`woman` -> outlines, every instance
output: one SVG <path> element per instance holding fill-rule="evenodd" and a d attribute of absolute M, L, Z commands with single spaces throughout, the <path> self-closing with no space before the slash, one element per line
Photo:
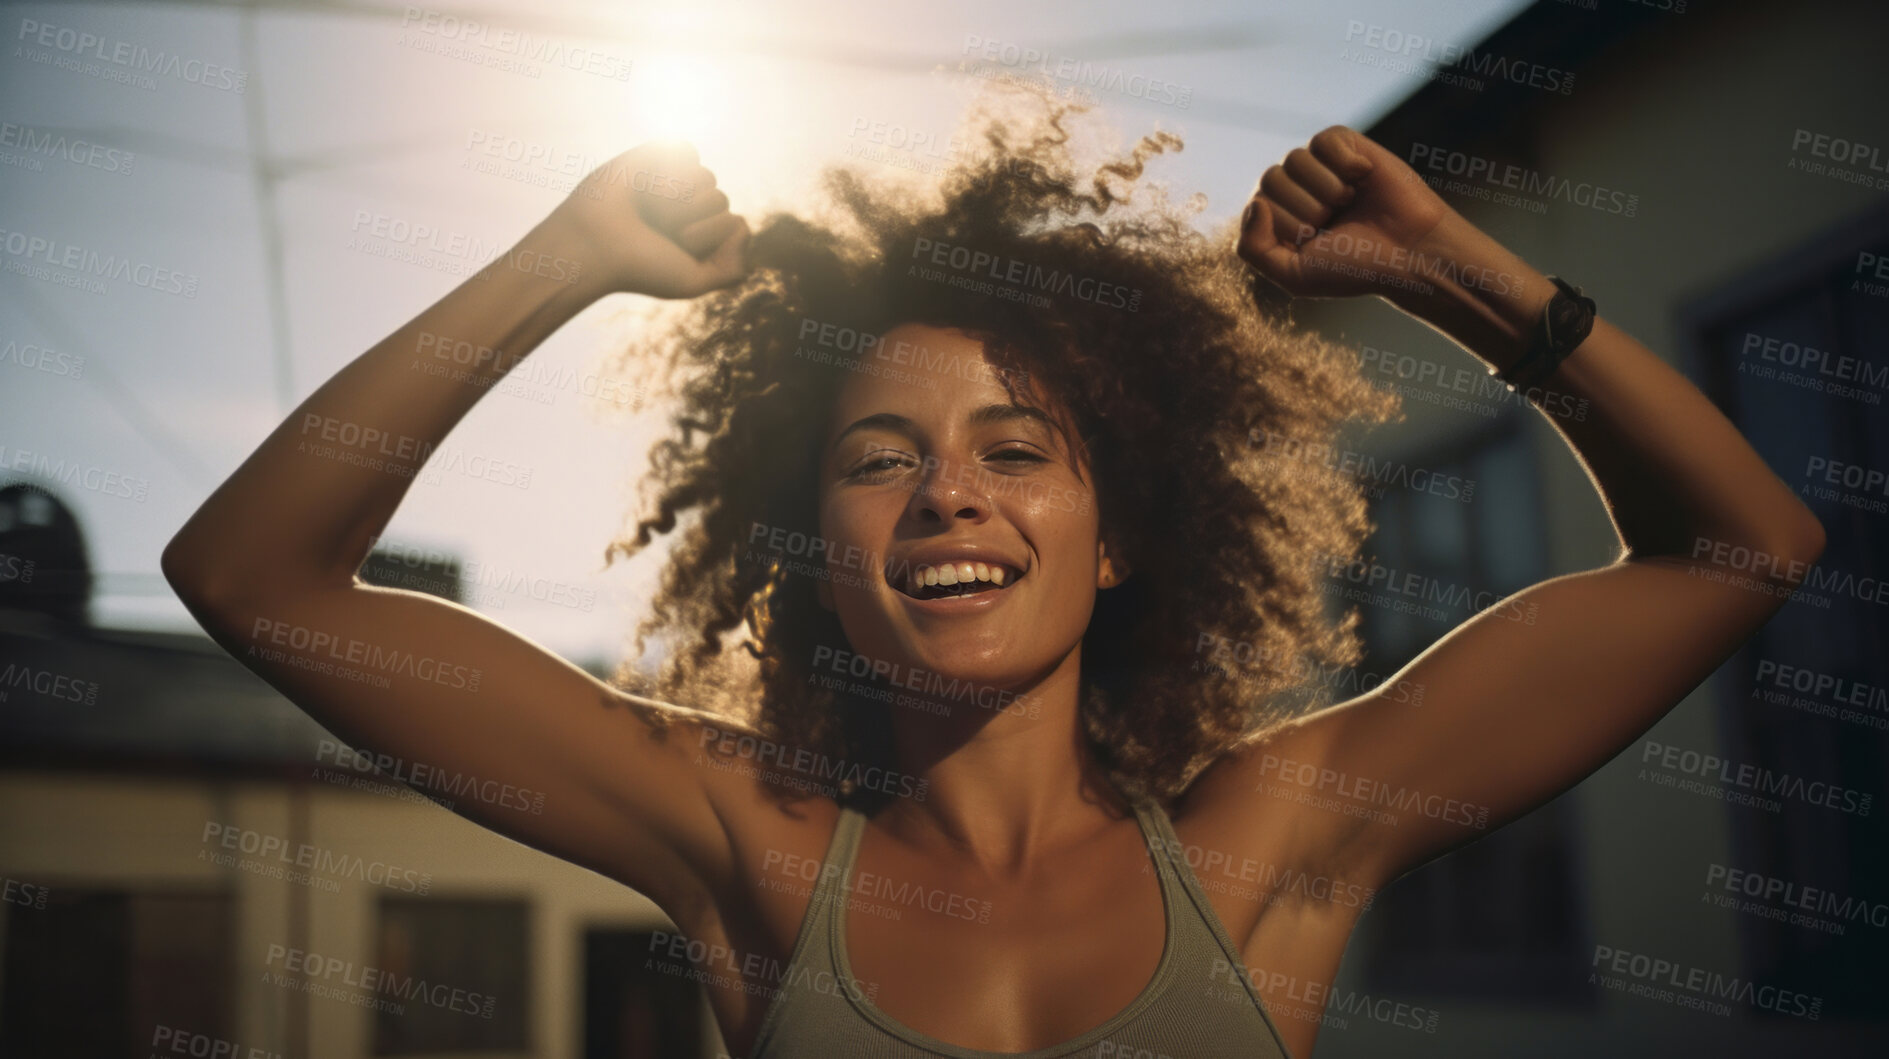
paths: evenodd
<path fill-rule="evenodd" d="M 1823 544 L 1819 525 L 1697 389 L 1602 317 L 1582 339 L 1580 304 L 1452 211 L 1398 158 L 1349 128 L 1329 128 L 1265 172 L 1240 224 L 1236 256 L 1194 234 L 1180 211 L 1132 197 L 1146 159 L 1179 143 L 1159 134 L 1083 181 L 1066 154 L 1065 108 L 991 122 L 988 152 L 948 176 L 941 201 L 909 198 L 834 175 L 841 217 L 826 227 L 777 215 L 752 236 L 687 148 L 637 147 L 600 168 L 504 257 L 333 376 L 210 497 L 165 550 L 164 572 L 207 631 L 327 728 L 356 746 L 545 793 L 542 812 L 467 803 L 463 816 L 648 894 L 689 937 L 725 1040 L 734 1055 L 1308 1056 L 1319 1024 L 1267 1013 L 1332 982 L 1364 894 L 1561 794 L 1642 734 L 1773 614 Z M 656 507 L 619 554 L 686 523 L 645 632 L 686 635 L 650 697 L 606 685 L 477 613 L 425 595 L 363 585 L 354 575 L 426 453 L 519 358 L 596 297 L 621 291 L 700 300 L 666 347 L 684 382 L 676 437 L 655 449 Z M 1244 282 L 1248 267 L 1297 297 L 1381 295 L 1495 369 L 1523 368 L 1590 412 L 1552 422 L 1588 468 L 1622 540 L 1616 562 L 1538 584 L 1467 621 L 1372 692 L 1293 715 L 1277 706 L 1304 667 L 1356 662 L 1355 622 L 1325 615 L 1321 575 L 1355 555 L 1369 523 L 1329 444 L 1342 421 L 1394 412 L 1335 348 L 1281 324 Z M 472 378 L 416 370 L 444 336 L 489 352 Z M 1731 547 L 1768 557 L 1752 579 L 1728 578 L 1707 563 Z M 330 657 L 394 674 L 368 682 L 309 664 L 310 643 Z M 749 671 L 728 666 L 720 644 L 746 623 Z"/>

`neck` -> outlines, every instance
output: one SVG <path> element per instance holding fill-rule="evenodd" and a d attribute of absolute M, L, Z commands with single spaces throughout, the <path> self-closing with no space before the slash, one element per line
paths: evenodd
<path fill-rule="evenodd" d="M 1021 877 L 1065 847 L 1090 837 L 1129 811 L 1087 749 L 1079 720 L 1080 652 L 1079 644 L 1054 669 L 1038 679 L 981 705 L 962 699 L 939 703 L 936 711 L 893 706 L 893 749 L 901 772 L 928 782 L 924 800 L 895 798 L 874 820 L 914 849 L 936 849 L 998 877 Z"/>

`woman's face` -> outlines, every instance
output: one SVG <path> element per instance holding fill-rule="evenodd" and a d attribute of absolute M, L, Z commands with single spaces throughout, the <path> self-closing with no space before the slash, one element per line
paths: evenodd
<path fill-rule="evenodd" d="M 1014 404 L 983 353 L 982 342 L 958 331 L 908 323 L 886 333 L 878 349 L 866 352 L 837 397 L 822 459 L 820 519 L 831 578 L 820 595 L 835 610 L 855 654 L 896 683 L 918 690 L 929 673 L 1002 691 L 1050 672 L 1078 645 L 1087 626 L 1101 574 L 1098 509 L 1073 425 L 1059 409 L 1040 412 Z M 1042 394 L 1024 389 L 1041 408 Z"/>

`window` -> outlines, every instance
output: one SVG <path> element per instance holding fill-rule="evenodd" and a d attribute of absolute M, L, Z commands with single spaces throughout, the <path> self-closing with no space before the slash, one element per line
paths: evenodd
<path fill-rule="evenodd" d="M 653 932 L 600 928 L 585 933 L 584 1059 L 680 1059 L 706 1055 L 702 1029 L 706 1000 L 700 987 L 688 979 L 658 970 L 649 955 L 656 949 Z"/>
<path fill-rule="evenodd" d="M 144 1055 L 159 1027 L 226 1040 L 232 1038 L 232 904 L 227 894 L 132 892 L 51 886 L 44 891 L 44 907 L 10 901 L 4 904 L 4 988 L 0 992 L 0 1054 L 11 1056 Z"/>
<path fill-rule="evenodd" d="M 1406 876 L 1382 893 L 1357 928 L 1364 945 L 1363 980 L 1373 991 L 1582 1004 L 1591 998 L 1583 976 L 1571 972 L 1583 965 L 1584 930 L 1574 853 L 1575 820 L 1572 799 L 1564 797 Z M 1512 593 L 1548 576 L 1545 520 L 1533 454 L 1522 438 L 1523 418 L 1540 413 L 1513 404 L 1483 428 L 1441 448 L 1402 457 L 1412 474 L 1474 483 L 1468 502 L 1450 497 L 1463 492 L 1461 485 L 1425 492 L 1388 483 L 1372 505 L 1378 531 L 1365 548 L 1364 557 L 1392 570 L 1392 584 L 1422 584 L 1407 595 L 1373 591 L 1339 598 L 1358 604 L 1366 648 L 1365 671 L 1388 676 L 1459 624 Z"/>
<path fill-rule="evenodd" d="M 1697 300 L 1683 315 L 1702 387 L 1824 524 L 1828 543 L 1802 601 L 1787 604 L 1729 663 L 1719 706 L 1727 758 L 1777 773 L 1818 780 L 1883 799 L 1882 764 L 1889 756 L 1889 631 L 1882 597 L 1867 590 L 1889 578 L 1889 494 L 1859 476 L 1889 469 L 1889 291 L 1871 265 L 1889 255 L 1889 206 L 1812 242 Z M 1728 805 L 1733 836 L 1728 866 L 1789 888 L 1792 900 L 1755 902 L 1784 919 L 1734 911 L 1747 974 L 1758 982 L 1823 997 L 1822 1017 L 1888 1019 L 1889 965 L 1882 958 L 1882 940 L 1889 925 L 1889 849 L 1879 803 L 1863 815 L 1785 798 L 1779 813 Z M 1805 911 L 1821 925 L 1791 920 Z"/>
<path fill-rule="evenodd" d="M 382 896 L 380 903 L 375 967 L 389 977 L 382 993 L 399 1004 L 375 1009 L 373 1054 L 406 1055 L 446 1051 L 523 1051 L 529 1048 L 529 906 L 526 900 Z"/>

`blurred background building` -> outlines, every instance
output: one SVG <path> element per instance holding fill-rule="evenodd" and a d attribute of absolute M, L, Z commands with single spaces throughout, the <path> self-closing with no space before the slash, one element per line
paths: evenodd
<path fill-rule="evenodd" d="M 1870 274 L 1889 246 L 1888 160 L 1839 164 L 1813 150 L 1820 137 L 1884 144 L 1889 121 L 1873 102 L 1882 69 L 1867 53 L 1889 24 L 1882 7 L 1810 4 L 1783 12 L 1753 4 L 1538 3 L 1475 46 L 1481 55 L 1520 56 L 1573 76 L 1570 94 L 1492 80 L 1479 92 L 1436 82 L 1397 105 L 1368 131 L 1424 175 L 1453 206 L 1537 267 L 1583 286 L 1608 316 L 1700 386 L 1820 517 L 1830 537 L 1817 582 L 1642 740 L 1574 790 L 1514 825 L 1402 879 L 1359 925 L 1342 978 L 1351 988 L 1427 997 L 1450 1028 L 1406 1051 L 1395 1029 L 1364 1019 L 1318 1043 L 1332 1055 L 1873 1054 L 1888 1045 L 1889 857 L 1880 818 L 1787 801 L 1777 814 L 1648 787 L 1637 751 L 1652 740 L 1868 792 L 1881 791 L 1889 754 L 1889 625 L 1870 587 L 1889 574 L 1884 505 L 1809 472 L 1839 462 L 1881 469 L 1889 455 L 1889 290 Z M 1454 369 L 1482 369 L 1439 336 L 1377 305 L 1318 304 L 1304 318 L 1360 347 L 1368 371 L 1404 395 L 1408 422 L 1360 441 L 1360 449 L 1477 483 L 1473 504 L 1392 488 L 1376 504 L 1375 558 L 1386 566 L 1498 593 L 1611 560 L 1618 546 L 1590 480 L 1543 414 L 1523 409 L 1490 379 L 1463 380 Z M 1824 998 L 1819 1021 L 1706 1014 L 1609 994 L 1589 981 L 1597 945 L 1655 954 Z M 1715 867 L 1847 895 L 1860 915 L 1841 934 L 1716 906 L 1705 899 Z M 1364 606 L 1373 669 L 1389 672 L 1433 642 L 1452 623 Z M 1870 704 L 1836 720 L 1833 698 L 1777 694 L 1780 665 L 1848 681 Z"/>
<path fill-rule="evenodd" d="M 711 1026 L 693 983 L 645 970 L 651 931 L 669 926 L 655 905 L 607 879 L 499 837 L 432 803 L 352 752 L 202 634 L 102 628 L 83 621 L 90 579 L 81 528 L 55 495 L 19 484 L 0 491 L 0 555 L 19 559 L 0 588 L 0 858 L 8 892 L 0 983 L 0 1041 L 7 1056 L 129 1056 L 229 1042 L 246 1055 L 488 1055 L 682 1056 L 700 1054 Z M 257 971 L 284 971 L 289 949 L 352 962 L 354 968 L 310 976 L 339 986 L 379 968 L 491 998 L 492 1005 L 405 1002 L 398 1011 L 367 1008 L 270 984 Z M 453 563 L 413 565 L 378 554 L 363 569 L 364 579 L 463 601 Z"/>
<path fill-rule="evenodd" d="M 283 232 L 275 232 L 254 293 L 279 319 L 234 323 L 296 371 L 245 375 L 229 386 L 275 394 L 216 450 L 214 474 L 185 447 L 152 458 L 179 470 L 168 499 L 129 515 L 6 456 L 0 513 L 0 1054 L 24 1057 L 142 1055 L 204 1038 L 284 1056 L 715 1056 L 719 1038 L 694 984 L 648 967 L 661 912 L 625 887 L 488 833 L 375 772 L 198 632 L 100 608 L 98 594 L 161 593 L 154 562 L 99 564 L 96 536 L 134 518 L 162 524 L 146 536 L 160 543 L 285 408 L 340 362 L 294 363 L 291 325 Z M 1391 76 L 1354 58 L 1353 24 L 1415 33 L 1429 25 L 1395 4 L 1313 15 L 1282 5 L 1258 14 L 1213 6 L 1200 34 L 1165 31 L 1158 45 L 1043 30 L 989 11 L 981 32 L 1054 40 L 1122 64 L 1201 74 L 1200 122 L 1265 129 L 1236 159 L 1190 140 L 1232 176 L 1231 214 L 1265 164 L 1333 119 L 1357 124 L 1430 177 L 1453 205 L 1539 267 L 1583 285 L 1605 313 L 1702 386 L 1823 518 L 1831 543 L 1819 567 L 1840 575 L 1785 610 L 1647 737 L 1872 793 L 1886 790 L 1889 666 L 1881 604 L 1843 586 L 1889 575 L 1889 516 L 1848 490 L 1819 489 L 1815 459 L 1888 469 L 1889 286 L 1869 261 L 1889 259 L 1889 156 L 1833 153 L 1832 141 L 1889 149 L 1883 55 L 1889 11 L 1877 3 L 1494 3 L 1439 34 L 1471 50 L 1424 66 L 1453 76 Z M 1649 785 L 1633 749 L 1530 817 L 1400 880 L 1361 921 L 1333 997 L 1386 998 L 1435 1015 L 1416 1027 L 1361 1007 L 1328 1010 L 1319 1056 L 1889 1055 L 1889 848 L 1879 812 L 1866 816 L 1789 803 L 1773 814 Z M 1613 559 L 1613 533 L 1584 473 L 1542 416 L 1453 373 L 1475 363 L 1436 335 L 1374 303 L 1301 306 L 1299 318 L 1357 347 L 1381 383 L 1404 393 L 1407 421 L 1356 440 L 1360 452 L 1476 483 L 1473 503 L 1390 487 L 1376 500 L 1376 561 L 1486 594 Z M 1592 979 L 1596 945 L 1656 955 L 1820 997 L 1815 1021 L 1734 1008 L 1728 1017 L 1607 990 Z M 416 1002 L 391 1012 L 275 984 L 289 949 L 365 967 L 399 970 L 491 1000 L 474 1013 Z M 1713 869 L 1740 869 L 1853 898 L 1864 911 L 1839 933 L 1716 906 Z M 379 552 L 364 577 L 480 605 L 458 546 Z M 1292 111 L 1286 85 L 1241 95 L 1242 70 L 1302 60 L 1277 51 L 1279 22 L 1325 78 L 1372 84 L 1371 93 Z M 1370 672 L 1390 673 L 1466 616 L 1364 606 Z M 176 23 L 250 69 L 294 67 L 293 43 L 256 51 L 255 17 L 183 8 Z M 170 422 L 220 383 L 206 378 L 172 415 L 142 406 L 120 381 L 135 359 L 109 342 L 41 340 L 83 355 L 124 421 Z M 270 155 L 263 121 L 222 176 L 260 196 L 256 214 L 222 222 L 268 230 L 277 183 L 316 161 Z M 306 3 L 282 9 L 315 54 L 372 64 L 375 54 L 336 45 L 337 24 L 373 19 L 383 38 L 403 13 Z M 22 5 L 15 15 L 161 40 L 164 16 L 113 7 Z M 803 28 L 789 43 L 849 76 L 924 63 L 923 50 L 862 60 L 847 42 Z M 33 419 L 23 373 L 0 363 L 0 443 L 28 449 L 53 429 Z M 20 276 L 8 276 L 12 341 L 81 319 Z M 1827 696 L 1772 695 L 1779 665 L 1837 677 L 1868 693 L 1845 719 Z M 554 619 L 600 626 L 602 639 L 544 637 L 600 676 L 613 667 L 617 617 L 583 611 Z M 163 138 L 93 110 L 40 124 L 120 140 L 165 165 Z M 1567 94 L 1488 75 L 1490 56 L 1572 75 Z M 549 519 L 537 493 L 523 507 L 594 555 L 597 521 Z M 839 156 L 861 106 L 853 101 L 810 137 Z M 578 7 L 517 14 L 515 24 L 583 33 Z M 543 487 L 581 492 L 625 469 L 608 464 Z M 1784 351 L 1795 348 L 1859 366 L 1842 379 Z M 41 188 L 4 187 L 9 229 Z M 563 576 L 607 594 L 611 581 L 580 568 Z M 98 463 L 143 467 L 129 442 Z M 415 502 L 459 515 L 462 493 Z M 7 78 L 52 78 L 13 59 Z M 948 56 L 964 34 L 935 29 Z"/>

